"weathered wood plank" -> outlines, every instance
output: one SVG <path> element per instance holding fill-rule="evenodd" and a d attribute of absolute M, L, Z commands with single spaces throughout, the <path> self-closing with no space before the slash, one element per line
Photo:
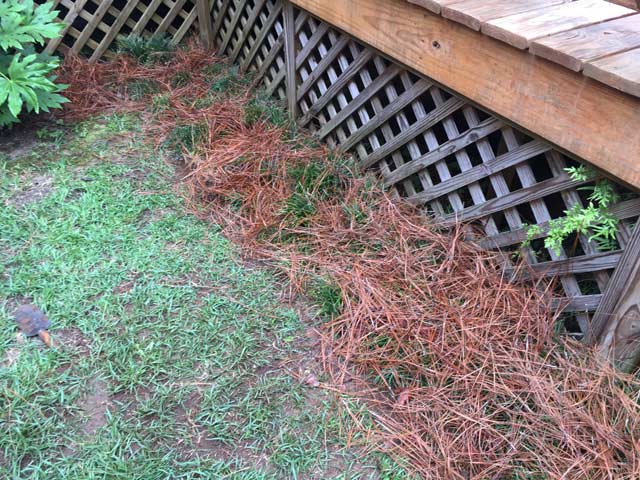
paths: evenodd
<path fill-rule="evenodd" d="M 501 233 L 495 236 L 487 237 L 479 240 L 478 243 L 482 248 L 491 249 L 504 247 L 521 243 L 529 237 L 527 227 L 514 230 Z M 640 199 L 634 199 L 621 202 L 610 207 L 609 212 L 617 219 L 622 220 L 634 217 L 640 215 Z M 549 227 L 548 221 L 537 225 L 541 229 L 538 234 L 531 236 L 532 240 L 544 237 L 548 231 Z"/>
<path fill-rule="evenodd" d="M 606 357 L 610 359 L 623 370 L 631 370 L 640 361 L 640 223 L 639 221 L 610 281 L 607 289 L 593 319 L 592 328 L 586 340 L 591 343 L 598 341 L 599 351 Z"/>
<path fill-rule="evenodd" d="M 257 0 L 254 5 L 245 24 L 240 33 L 238 41 L 233 50 L 229 56 L 229 62 L 235 63 L 240 52 L 247 39 L 248 35 L 250 31 L 254 26 L 255 21 L 258 16 L 264 5 L 266 0 Z"/>
<path fill-rule="evenodd" d="M 332 45 L 327 53 L 323 56 L 321 61 L 316 66 L 309 76 L 300 84 L 297 94 L 297 100 L 301 100 L 307 93 L 316 80 L 322 75 L 340 53 L 347 45 L 350 40 L 348 36 L 342 34 L 339 39 Z"/>
<path fill-rule="evenodd" d="M 572 0 L 462 0 L 455 3 L 442 6 L 442 16 L 462 24 L 479 32 L 483 23 L 494 19 L 545 8 L 565 3 Z"/>
<path fill-rule="evenodd" d="M 371 49 L 365 48 L 360 54 L 342 73 L 336 82 L 331 85 L 311 106 L 311 107 L 298 121 L 299 125 L 306 126 L 316 114 L 320 111 L 355 77 L 359 72 L 361 68 L 373 58 L 374 53 Z"/>
<path fill-rule="evenodd" d="M 448 100 L 434 109 L 430 111 L 423 117 L 403 130 L 396 136 L 381 147 L 373 152 L 361 161 L 361 166 L 366 169 L 378 162 L 388 155 L 392 153 L 407 142 L 445 118 L 447 116 L 452 114 L 463 106 L 464 102 L 460 98 L 453 97 Z"/>
<path fill-rule="evenodd" d="M 265 57 L 262 63 L 259 67 L 256 75 L 253 80 L 257 82 L 260 81 L 280 53 L 284 46 L 284 32 L 281 31 L 276 40 L 269 50 L 269 52 Z M 295 25 L 296 31 L 296 36 L 298 31 L 304 23 L 306 18 L 306 13 L 302 12 L 296 19 Z M 272 85 L 272 89 L 270 88 L 266 91 L 271 91 L 276 88 Z"/>
<path fill-rule="evenodd" d="M 293 0 L 294 3 L 405 64 L 501 116 L 530 131 L 636 187 L 640 186 L 640 99 L 624 94 L 553 63 L 542 60 L 457 24 L 448 21 L 402 0 L 387 0 L 383 10 L 375 0 Z"/>
<path fill-rule="evenodd" d="M 284 32 L 281 32 L 276 40 L 269 50 L 265 57 L 259 65 L 257 72 L 254 78 L 254 82 L 259 82 L 266 75 L 267 71 L 273 63 L 280 53 L 284 46 Z"/>
<path fill-rule="evenodd" d="M 201 41 L 207 49 L 214 49 L 214 41 L 212 21 L 209 0 L 197 0 L 197 15 Z"/>
<path fill-rule="evenodd" d="M 254 43 L 241 64 L 241 71 L 244 72 L 248 69 L 265 39 L 271 30 L 274 23 L 280 14 L 282 9 L 282 5 L 279 1 L 270 12 L 259 34 L 256 38 Z"/>
<path fill-rule="evenodd" d="M 557 309 L 561 309 L 561 311 L 566 313 L 575 312 L 591 312 L 596 310 L 602 298 L 602 294 L 596 294 L 592 295 L 582 295 L 566 298 L 562 298 L 554 299 L 553 303 L 553 307 Z"/>
<path fill-rule="evenodd" d="M 396 183 L 450 155 L 502 128 L 503 124 L 499 119 L 492 117 L 477 125 L 472 127 L 461 135 L 441 145 L 437 148 L 401 166 L 384 178 L 385 185 L 389 186 Z"/>
<path fill-rule="evenodd" d="M 71 50 L 73 53 L 78 54 L 85 45 L 89 43 L 92 34 L 113 2 L 113 0 L 106 0 L 100 4 L 82 31 L 80 35 L 76 40 Z M 97 43 L 95 48 L 97 48 Z"/>
<path fill-rule="evenodd" d="M 607 1 L 633 9 L 640 10 L 640 0 L 607 0 Z"/>
<path fill-rule="evenodd" d="M 427 190 L 408 198 L 411 203 L 426 203 L 438 197 L 454 191 L 476 181 L 524 161 L 547 151 L 551 148 L 546 142 L 536 140 L 513 149 L 503 155 L 472 168 L 458 175 L 447 181 L 443 181 Z"/>
<path fill-rule="evenodd" d="M 302 44 L 302 48 L 296 53 L 295 65 L 296 71 L 300 67 L 310 54 L 319 44 L 319 43 L 328 31 L 330 27 L 327 23 L 321 22 L 309 38 Z M 285 77 L 286 73 L 286 69 L 277 72 L 277 73 L 273 80 L 275 82 L 281 82 Z M 307 80 L 307 76 L 304 80 Z"/>
<path fill-rule="evenodd" d="M 162 0 L 152 0 L 152 2 L 147 6 L 139 20 L 137 22 L 132 31 L 132 33 L 140 35 L 144 30 L 147 25 L 154 15 L 158 8 L 162 2 Z"/>
<path fill-rule="evenodd" d="M 219 47 L 219 53 L 224 54 L 231 39 L 236 31 L 236 27 L 245 8 L 246 3 L 238 0 L 234 2 L 235 10 L 225 33 L 222 39 L 221 43 Z"/>
<path fill-rule="evenodd" d="M 213 34 L 215 39 L 220 35 L 220 31 L 222 27 L 225 17 L 227 16 L 229 7 L 231 3 L 231 0 L 223 0 L 218 16 L 214 19 L 214 23 L 212 29 Z"/>
<path fill-rule="evenodd" d="M 629 16 L 586 27 L 565 32 L 533 41 L 530 46 L 530 51 L 534 54 L 555 62 L 577 72 L 582 70 L 585 63 L 607 56 L 640 47 L 640 14 Z"/>
<path fill-rule="evenodd" d="M 461 1 L 459 0 L 407 0 L 413 4 L 429 10 L 434 13 L 439 14 L 441 13 L 442 8 L 446 6 Z"/>
<path fill-rule="evenodd" d="M 455 225 L 457 222 L 474 220 L 526 202 L 530 202 L 561 191 L 568 188 L 581 186 L 589 182 L 576 181 L 561 177 L 556 177 L 544 181 L 530 187 L 523 188 L 496 198 L 489 200 L 483 204 L 469 207 L 460 212 L 456 212 L 445 217 L 442 222 L 444 226 Z"/>
<path fill-rule="evenodd" d="M 45 49 L 45 53 L 53 54 L 60 45 L 64 37 L 69 31 L 74 21 L 83 9 L 88 0 L 78 0 L 70 5 L 65 3 L 65 5 L 69 10 L 63 20 L 65 27 L 59 36 L 50 40 Z"/>
<path fill-rule="evenodd" d="M 640 98 L 640 48 L 618 54 L 585 64 L 584 69 L 584 74 L 599 81 L 607 84 L 621 91 L 635 96 Z M 625 162 L 634 168 L 635 161 L 631 157 Z M 637 133 L 635 137 L 640 137 Z"/>
<path fill-rule="evenodd" d="M 294 11 L 293 6 L 289 0 L 284 0 L 283 12 L 284 22 L 284 44 L 286 68 L 286 93 L 289 117 L 293 120 L 297 117 L 297 98 L 296 89 L 297 83 L 296 64 L 295 41 Z"/>
<path fill-rule="evenodd" d="M 432 83 L 424 79 L 420 79 L 406 91 L 387 106 L 359 129 L 352 134 L 341 146 L 344 150 L 348 150 L 352 148 L 385 122 L 389 120 L 400 111 L 412 102 L 417 101 L 420 96 L 431 87 Z"/>
<path fill-rule="evenodd" d="M 344 108 L 331 118 L 317 133 L 320 139 L 324 139 L 327 136 L 339 125 L 360 108 L 379 91 L 391 80 L 399 74 L 401 69 L 396 65 L 392 64 L 386 69 L 360 92 L 357 97 Z"/>
<path fill-rule="evenodd" d="M 163 33 L 170 30 L 171 25 L 174 20 L 178 14 L 182 12 L 184 6 L 187 0 L 176 0 L 173 6 L 167 14 L 163 18 L 155 33 Z"/>
<path fill-rule="evenodd" d="M 622 255 L 621 251 L 614 251 L 612 252 L 603 252 L 594 254 L 568 258 L 566 259 L 539 263 L 528 266 L 536 273 L 546 276 L 553 276 L 565 274 L 590 273 L 600 270 L 612 269 L 616 267 Z"/>
<path fill-rule="evenodd" d="M 191 12 L 187 16 L 176 32 L 172 34 L 172 38 L 171 40 L 174 45 L 180 42 L 192 27 L 197 17 L 197 9 L 193 8 Z M 213 39 L 213 43 L 215 46 L 215 39 Z"/>
<path fill-rule="evenodd" d="M 603 0 L 579 0 L 572 2 L 544 9 L 514 15 L 493 20 L 483 23 L 481 30 L 485 34 L 521 49 L 525 49 L 529 47 L 530 42 L 534 39 L 617 18 L 635 13 L 635 11 L 621 6 L 609 3 Z"/>

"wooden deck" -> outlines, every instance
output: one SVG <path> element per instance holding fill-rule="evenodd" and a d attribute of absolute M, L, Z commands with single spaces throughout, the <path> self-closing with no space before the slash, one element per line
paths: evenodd
<path fill-rule="evenodd" d="M 520 49 L 482 33 L 482 26 L 491 22 L 505 31 L 522 32 L 506 22 L 507 17 L 495 18 L 499 13 L 487 13 L 486 6 L 502 0 L 416 0 L 429 10 L 412 5 L 405 0 L 386 0 L 383 9 L 377 0 L 293 0 L 293 3 L 370 45 L 392 58 L 425 75 L 498 115 L 551 142 L 564 152 L 587 161 L 603 171 L 636 188 L 640 188 L 640 99 L 564 66 L 532 54 L 530 50 Z M 598 55 L 585 66 L 586 73 L 597 78 L 614 77 L 609 81 L 622 83 L 640 72 L 638 63 L 628 66 L 624 59 L 613 65 L 617 59 L 613 56 L 603 58 Z M 480 24 L 480 31 L 470 28 L 465 24 L 448 20 L 441 15 L 445 8 L 453 9 L 454 4 L 462 12 L 462 5 L 476 5 L 472 14 Z M 635 11 L 602 1 L 618 18 L 638 16 Z M 546 0 L 509 0 L 506 4 L 542 2 Z M 564 3 L 546 8 L 567 8 Z M 543 42 L 526 34 L 530 42 Z M 635 55 L 634 49 L 619 55 Z M 584 0 L 572 3 L 580 8 Z"/>
<path fill-rule="evenodd" d="M 407 0 L 435 13 L 520 49 L 528 49 L 534 54 L 596 79 L 610 86 L 635 96 L 640 96 L 640 64 L 637 60 L 640 47 L 640 14 L 636 10 L 637 4 L 635 0 L 614 3 L 601 0 Z M 615 61 L 603 60 L 615 54 Z"/>
<path fill-rule="evenodd" d="M 601 342 L 601 347 L 623 362 L 634 363 L 640 318 L 640 100 L 631 86 L 637 81 L 638 51 L 637 13 L 629 9 L 597 0 L 457 0 L 428 2 L 437 14 L 403 0 L 159 0 L 105 0 L 100 9 L 85 9 L 86 0 L 60 0 L 57 5 L 61 18 L 72 21 L 62 42 L 48 49 L 76 48 L 98 60 L 117 35 L 135 31 L 151 34 L 164 28 L 177 42 L 198 20 L 201 37 L 264 86 L 268 93 L 287 101 L 291 116 L 331 145 L 352 153 L 364 168 L 376 169 L 392 192 L 439 218 L 444 226 L 466 221 L 481 247 L 497 249 L 507 272 L 512 270 L 510 251 L 520 251 L 535 272 L 558 276 L 561 299 L 558 304 L 568 315 L 567 332 Z M 587 162 L 611 177 L 621 197 L 609 210 L 617 220 L 616 250 L 602 251 L 584 234 L 557 251 L 542 244 L 551 221 L 575 206 L 584 205 L 584 182 L 571 179 L 564 168 Z M 530 248 L 520 245 L 528 236 L 528 224 L 540 228 Z"/>

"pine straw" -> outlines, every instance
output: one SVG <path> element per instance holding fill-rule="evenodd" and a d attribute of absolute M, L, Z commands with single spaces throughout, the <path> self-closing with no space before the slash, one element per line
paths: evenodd
<path fill-rule="evenodd" d="M 172 109 L 145 123 L 153 139 L 165 138 L 174 126 L 203 121 L 208 127 L 207 140 L 193 153 L 184 153 L 189 172 L 185 181 L 208 215 L 224 225 L 227 234 L 240 242 L 247 255 L 268 260 L 286 269 L 293 289 L 304 292 L 322 279 L 340 290 L 343 311 L 323 326 L 323 362 L 331 380 L 325 386 L 360 398 L 374 418 L 378 446 L 408 461 L 410 468 L 425 478 L 444 479 L 564 478 L 569 479 L 640 479 L 640 382 L 598 361 L 596 353 L 567 338 L 555 338 L 549 295 L 543 285 L 515 285 L 504 280 L 493 254 L 464 241 L 461 227 L 445 233 L 412 208 L 389 197 L 370 176 L 355 175 L 341 163 L 327 160 L 327 151 L 285 139 L 284 131 L 263 121 L 248 126 L 243 119 L 247 93 L 196 110 L 191 100 L 203 95 L 205 78 L 179 90 L 171 86 L 171 73 L 184 67 L 194 72 L 212 59 L 196 49 L 179 55 L 170 67 L 140 67 L 125 58 L 109 64 L 91 65 L 77 59 L 68 60 L 66 78 L 71 82 L 69 116 L 76 117 L 104 109 L 143 111 L 145 102 L 133 102 L 122 94 L 122 84 L 135 78 L 152 78 L 160 82 L 171 97 Z M 309 200 L 313 206 L 303 217 L 287 206 L 295 199 Z"/>

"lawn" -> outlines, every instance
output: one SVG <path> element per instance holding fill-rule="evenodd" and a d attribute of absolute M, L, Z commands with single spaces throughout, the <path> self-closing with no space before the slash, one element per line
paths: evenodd
<path fill-rule="evenodd" d="M 46 122 L 39 126 L 20 127 L 0 139 L 0 202 L 0 327 L 0 478 L 67 479 L 110 479 L 221 478 L 254 479 L 312 478 L 324 479 L 407 478 L 402 469 L 382 454 L 365 452 L 362 434 L 356 434 L 344 409 L 337 409 L 337 397 L 305 380 L 321 375 L 314 329 L 321 321 L 312 308 L 299 302 L 293 307 L 283 300 L 284 284 L 272 270 L 246 263 L 216 225 L 197 219 L 180 182 L 182 172 L 165 151 L 150 148 L 143 140 L 138 116 L 112 115 L 67 125 Z M 47 348 L 38 338 L 20 339 L 12 316 L 16 306 L 31 302 L 44 310 L 52 322 L 53 348 Z"/>
<path fill-rule="evenodd" d="M 60 120 L 29 121 L 0 136 L 0 229 L 0 478 L 59 479 L 409 479 L 402 465 L 428 479 L 639 478 L 640 382 L 602 363 L 594 351 L 558 333 L 550 295 L 537 285 L 506 282 L 495 255 L 464 240 L 464 228 L 447 229 L 384 189 L 375 175 L 360 171 L 349 155 L 322 147 L 312 135 L 297 128 L 281 106 L 253 84 L 255 80 L 203 48 L 178 48 L 161 61 L 122 55 L 100 64 L 69 56 L 60 72 L 70 100 Z M 13 313 L 24 304 L 34 304 L 50 316 L 53 347 L 18 335 Z"/>

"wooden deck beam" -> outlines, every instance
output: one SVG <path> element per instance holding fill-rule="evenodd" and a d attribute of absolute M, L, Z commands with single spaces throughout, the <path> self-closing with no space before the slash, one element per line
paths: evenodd
<path fill-rule="evenodd" d="M 417 71 L 433 79 L 486 109 L 551 142 L 565 152 L 585 160 L 609 174 L 636 188 L 640 188 L 640 100 L 581 75 L 459 25 L 402 0 L 388 0 L 382 5 L 375 0 L 292 0 L 295 4 Z"/>

